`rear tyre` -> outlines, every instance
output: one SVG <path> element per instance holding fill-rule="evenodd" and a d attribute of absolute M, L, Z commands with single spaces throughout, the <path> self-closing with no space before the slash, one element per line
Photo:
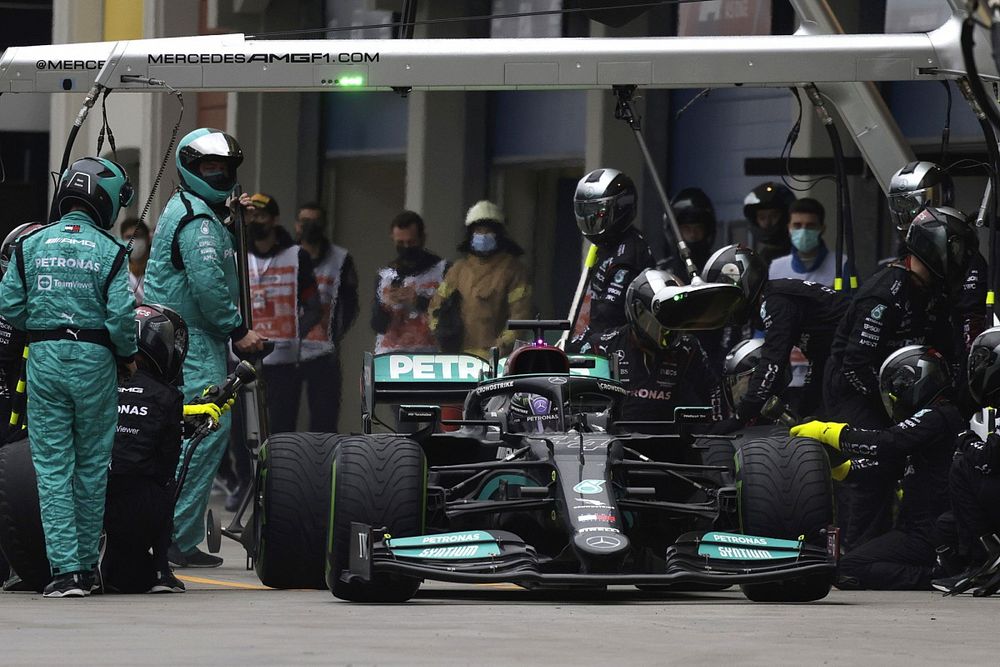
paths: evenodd
<path fill-rule="evenodd" d="M 746 443 L 736 453 L 736 478 L 741 529 L 746 534 L 794 540 L 803 535 L 806 542 L 818 546 L 825 546 L 824 529 L 834 522 L 834 506 L 829 462 L 822 445 L 811 438 L 764 438 Z M 829 593 L 833 575 L 820 573 L 779 582 L 741 585 L 743 592 L 751 601 L 768 602 L 803 602 L 821 599 Z"/>
<path fill-rule="evenodd" d="M 330 465 L 334 451 L 344 436 L 319 433 L 281 433 L 270 436 L 260 451 L 253 522 L 255 542 L 255 570 L 262 583 L 272 588 L 295 588 L 326 589 L 324 573 L 326 525 L 330 491 Z"/>
<path fill-rule="evenodd" d="M 43 529 L 41 521 L 35 473 L 27 439 L 0 447 L 0 546 L 11 567 L 23 581 L 25 586 L 40 592 L 51 579 L 50 565 L 47 559 Z"/>
<path fill-rule="evenodd" d="M 394 537 L 409 537 L 423 533 L 426 508 L 426 460 L 422 449 L 416 442 L 396 435 L 368 435 L 345 438 L 335 454 L 332 467 L 333 490 L 330 504 L 329 536 L 327 548 L 327 583 L 334 596 L 344 600 L 364 602 L 403 602 L 415 596 L 421 582 L 419 578 L 397 575 L 379 575 L 364 583 L 343 581 L 340 574 L 349 567 L 351 523 L 358 522 L 383 529 Z"/>

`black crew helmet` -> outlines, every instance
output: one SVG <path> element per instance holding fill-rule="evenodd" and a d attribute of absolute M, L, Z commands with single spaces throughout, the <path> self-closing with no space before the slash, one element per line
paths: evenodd
<path fill-rule="evenodd" d="M 663 349 L 669 348 L 672 342 L 671 330 L 663 326 L 655 315 L 659 311 L 658 294 L 667 287 L 683 284 L 671 272 L 658 269 L 644 269 L 629 285 L 626 292 L 626 317 L 639 339 Z"/>
<path fill-rule="evenodd" d="M 182 317 L 172 309 L 156 304 L 144 304 L 136 308 L 135 315 L 137 326 L 137 344 L 139 352 L 160 374 L 165 381 L 175 383 L 179 381 L 183 364 L 188 348 L 188 328 Z"/>
<path fill-rule="evenodd" d="M 756 218 L 757 210 L 763 210 L 774 209 L 783 211 L 782 223 L 777 227 L 787 226 L 788 218 L 788 208 L 796 199 L 795 195 L 784 185 L 774 182 L 765 182 L 755 187 L 745 196 L 743 212 L 746 219 L 754 228 L 758 229 Z"/>
<path fill-rule="evenodd" d="M 625 174 L 615 169 L 603 168 L 590 172 L 579 181 L 574 196 L 574 212 L 578 226 L 585 237 L 594 242 L 615 236 L 629 226 L 635 217 L 637 209 L 637 192 L 633 181 Z"/>
<path fill-rule="evenodd" d="M 978 237 L 961 212 L 956 209 L 948 207 L 927 207 L 917 214 L 908 228 L 905 240 L 905 245 L 908 253 L 918 258 L 936 278 L 952 283 L 963 280 L 967 272 L 970 262 L 978 250 Z"/>
<path fill-rule="evenodd" d="M 761 363 L 763 347 L 765 342 L 763 338 L 752 338 L 737 343 L 725 357 L 723 365 L 723 378 L 722 387 L 724 396 L 731 410 L 736 413 L 748 393 L 751 379 Z M 779 392 L 789 385 L 792 378 L 790 366 L 786 365 L 781 377 L 776 379 L 772 385 L 774 391 Z"/>
<path fill-rule="evenodd" d="M 44 223 L 36 222 L 28 222 L 17 226 L 5 237 L 0 248 L 0 278 L 5 274 L 13 257 L 14 249 L 18 240 L 22 237 L 44 226 Z"/>
<path fill-rule="evenodd" d="M 75 207 L 81 207 L 85 209 L 99 228 L 107 230 L 113 226 L 121 209 L 130 205 L 134 197 L 134 190 L 123 167 L 116 162 L 105 158 L 85 157 L 74 161 L 61 176 L 55 199 L 53 218 L 61 217 Z"/>
<path fill-rule="evenodd" d="M 733 318 L 738 323 L 748 322 L 751 312 L 754 308 L 768 278 L 768 269 L 764 260 L 751 249 L 738 244 L 733 244 L 719 249 L 709 258 L 701 272 L 701 279 L 707 283 L 728 283 L 737 285 L 743 291 L 743 304 L 734 311 Z"/>
<path fill-rule="evenodd" d="M 978 407 L 1000 407 L 1000 325 L 986 330 L 977 336 L 972 343 L 967 362 L 967 373 L 970 394 Z"/>
<path fill-rule="evenodd" d="M 928 346 L 910 345 L 895 351 L 882 364 L 879 374 L 880 391 L 883 404 L 890 418 L 897 422 L 907 419 L 928 406 L 936 399 L 953 386 L 948 363 L 936 350 Z"/>
<path fill-rule="evenodd" d="M 951 177 L 945 170 L 935 163 L 926 161 L 913 161 L 907 163 L 892 176 L 889 185 L 887 197 L 890 215 L 898 231 L 905 231 L 916 216 L 925 208 L 931 206 L 937 207 L 952 206 L 954 201 L 954 185 Z"/>

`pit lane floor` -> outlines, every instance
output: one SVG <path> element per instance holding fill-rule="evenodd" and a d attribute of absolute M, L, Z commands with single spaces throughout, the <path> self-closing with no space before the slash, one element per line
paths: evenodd
<path fill-rule="evenodd" d="M 997 664 L 997 620 L 1000 616 L 1000 599 L 944 598 L 932 592 L 834 592 L 822 602 L 799 605 L 750 604 L 735 588 L 721 593 L 653 595 L 621 586 L 602 593 L 536 593 L 505 585 L 473 586 L 428 583 L 411 603 L 384 606 L 352 604 L 336 600 L 326 591 L 281 591 L 265 589 L 244 566 L 243 550 L 228 539 L 223 544 L 224 566 L 210 570 L 178 570 L 189 591 L 180 595 L 95 596 L 82 600 L 47 600 L 30 593 L 0 593 L 0 664 L 142 665 L 443 664 L 637 665 L 642 664 L 852 665 Z"/>

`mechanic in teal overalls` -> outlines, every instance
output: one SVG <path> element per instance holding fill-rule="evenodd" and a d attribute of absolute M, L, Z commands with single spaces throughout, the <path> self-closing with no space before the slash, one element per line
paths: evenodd
<path fill-rule="evenodd" d="M 217 129 L 200 128 L 186 135 L 178 144 L 175 160 L 181 185 L 168 202 L 157 223 L 146 271 L 145 302 L 163 305 L 178 312 L 188 325 L 190 338 L 188 352 L 184 362 L 182 391 L 187 402 L 199 395 L 207 385 L 222 385 L 227 375 L 227 339 L 241 352 L 255 352 L 262 348 L 263 339 L 245 326 L 238 309 L 239 289 L 233 235 L 222 223 L 228 212 L 226 203 L 236 183 L 236 171 L 243 159 L 241 148 L 234 138 Z M 230 417 L 224 416 L 219 429 L 203 440 L 195 451 L 174 515 L 174 542 L 170 550 L 170 560 L 176 567 L 218 567 L 223 559 L 197 549 L 204 537 L 204 518 L 213 479 L 228 441 Z"/>
<path fill-rule="evenodd" d="M 117 365 L 129 373 L 135 370 L 136 343 L 133 298 L 128 287 L 126 248 L 106 231 L 111 228 L 121 208 L 130 204 L 134 193 L 123 168 L 111 160 L 87 157 L 76 161 L 63 173 L 54 206 L 61 219 L 18 239 L 13 260 L 0 285 L 0 311 L 16 328 L 27 331 L 32 349 L 27 364 L 29 442 L 36 474 L 47 554 L 54 578 L 44 590 L 44 597 L 84 597 L 94 588 L 109 463 L 117 424 Z"/>

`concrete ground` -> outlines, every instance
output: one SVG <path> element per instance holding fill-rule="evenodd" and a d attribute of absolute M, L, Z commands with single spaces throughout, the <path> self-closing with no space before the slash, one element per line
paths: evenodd
<path fill-rule="evenodd" d="M 265 589 L 244 565 L 243 550 L 228 539 L 223 545 L 224 566 L 213 570 L 178 570 L 189 591 L 180 595 L 95 596 L 82 600 L 48 600 L 31 593 L 0 593 L 0 664 L 146 665 L 422 664 L 509 664 L 584 665 L 641 664 L 854 665 L 997 664 L 1000 599 L 944 598 L 934 593 L 833 592 L 822 602 L 797 605 L 753 604 L 736 590 L 707 594 L 676 594 L 657 598 L 624 586 L 599 594 L 537 594 L 507 585 L 473 586 L 426 583 L 413 601 L 398 605 L 366 605 L 341 602 L 325 591 L 282 591 Z"/>

